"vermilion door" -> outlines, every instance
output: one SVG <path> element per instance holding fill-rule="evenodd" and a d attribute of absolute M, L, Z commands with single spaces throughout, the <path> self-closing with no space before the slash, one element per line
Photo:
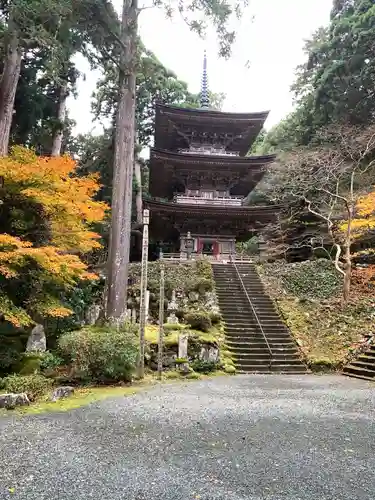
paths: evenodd
<path fill-rule="evenodd" d="M 213 254 L 215 258 L 217 258 L 219 254 L 219 242 L 217 241 L 216 240 L 213 244 Z"/>
<path fill-rule="evenodd" d="M 199 238 L 197 238 L 197 253 L 201 253 L 203 249 L 203 241 Z"/>

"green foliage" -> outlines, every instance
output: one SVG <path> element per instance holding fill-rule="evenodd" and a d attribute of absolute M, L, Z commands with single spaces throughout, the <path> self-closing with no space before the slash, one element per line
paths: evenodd
<path fill-rule="evenodd" d="M 223 318 L 221 314 L 217 312 L 210 312 L 209 315 L 212 325 L 220 325 L 223 320 Z"/>
<path fill-rule="evenodd" d="M 176 370 L 171 370 L 164 372 L 163 377 L 166 379 L 180 379 L 182 376 L 180 372 Z"/>
<path fill-rule="evenodd" d="M 136 336 L 137 330 L 136 326 L 129 324 L 125 324 L 120 330 L 113 327 L 87 327 L 77 331 L 64 334 L 59 339 L 59 348 L 62 354 L 71 364 L 73 375 L 77 380 L 101 382 L 131 381 L 133 373 L 135 369 L 138 351 L 136 343 Z"/>
<path fill-rule="evenodd" d="M 313 261 L 307 261 L 286 266 L 281 261 L 273 264 L 267 264 L 262 267 L 264 274 L 268 277 L 276 277 L 281 280 L 282 284 L 286 291 L 301 299 L 306 298 L 319 300 L 338 296 L 341 290 L 342 284 L 342 279 L 335 269 L 331 261 L 324 259 Z"/>
<path fill-rule="evenodd" d="M 298 104 L 294 112 L 269 132 L 256 151 L 261 154 L 274 151 L 288 150 L 297 145 L 306 145 L 312 140 L 317 130 L 330 123 L 343 121 L 358 124 L 366 124 L 373 121 L 375 106 L 372 92 L 375 75 L 375 62 L 373 56 L 373 42 L 375 35 L 375 6 L 373 0 L 355 0 L 348 2 L 335 2 L 329 26 L 318 29 L 307 43 L 305 49 L 307 56 L 306 62 L 298 68 L 298 76 L 293 88 Z"/>
<path fill-rule="evenodd" d="M 94 304 L 101 303 L 103 297 L 104 285 L 104 280 L 99 279 L 94 281 L 82 281 L 77 285 L 61 294 L 62 301 L 64 305 L 73 311 L 73 315 L 63 318 L 49 318 L 46 322 L 46 330 L 48 337 L 49 347 L 54 349 L 56 340 L 61 333 L 79 329 L 85 320 L 85 314 L 90 306 Z"/>
<path fill-rule="evenodd" d="M 0 375 L 4 375 L 10 373 L 15 366 L 19 363 L 26 346 L 28 335 L 24 330 L 16 328 L 8 322 L 2 321 L 0 324 Z"/>
<path fill-rule="evenodd" d="M 199 380 L 201 378 L 200 374 L 193 371 L 189 373 L 183 378 L 185 378 L 189 380 Z"/>
<path fill-rule="evenodd" d="M 4 378 L 3 381 L 4 388 L 7 392 L 14 393 L 26 393 L 30 401 L 34 401 L 47 393 L 47 391 L 51 389 L 54 381 L 38 374 L 20 376 L 20 375 L 15 374 Z"/>
<path fill-rule="evenodd" d="M 190 366 L 195 372 L 207 374 L 215 371 L 219 369 L 220 367 L 220 363 L 213 361 L 205 361 L 197 359 L 192 362 Z"/>
<path fill-rule="evenodd" d="M 339 286 L 335 289 L 332 273 L 329 268 L 325 271 L 325 265 L 323 261 L 294 264 L 279 263 L 275 265 L 269 265 L 259 266 L 261 277 L 267 291 L 273 299 L 279 312 L 295 339 L 308 366 L 315 371 L 320 371 L 324 369 L 338 369 L 345 361 L 350 347 L 358 342 L 367 333 L 373 331 L 373 322 L 372 315 L 373 307 L 372 292 L 368 290 L 368 296 L 362 297 L 354 293 L 349 304 L 344 307 L 338 296 Z M 296 268 L 302 271 L 308 267 L 307 275 L 311 277 L 314 288 L 310 288 L 308 298 L 304 289 L 304 297 L 296 296 L 285 277 L 291 275 L 297 276 Z M 327 271 L 328 279 L 330 292 L 326 289 L 324 301 L 320 298 L 321 288 L 326 288 Z M 296 293 L 300 293 L 299 283 L 296 287 Z"/>
<path fill-rule="evenodd" d="M 188 359 L 186 358 L 176 358 L 174 361 L 176 365 L 180 365 L 188 363 Z"/>
<path fill-rule="evenodd" d="M 201 312 L 190 312 L 185 315 L 185 319 L 187 323 L 191 326 L 192 329 L 195 329 L 204 332 L 209 332 L 212 326 L 212 323 L 210 317 L 207 313 Z"/>
<path fill-rule="evenodd" d="M 186 325 L 182 324 L 177 324 L 165 323 L 163 326 L 164 332 L 168 334 L 168 332 L 183 330 L 187 329 L 186 328 Z"/>
<path fill-rule="evenodd" d="M 236 369 L 234 365 L 232 365 L 228 364 L 224 366 L 224 369 L 225 373 L 233 375 L 236 373 Z"/>
<path fill-rule="evenodd" d="M 176 291 L 177 295 L 182 294 L 188 298 L 188 307 L 196 307 L 198 303 L 203 301 L 205 293 L 214 290 L 214 280 L 210 263 L 204 260 L 188 263 L 165 264 L 165 307 L 171 297 L 173 289 Z M 150 291 L 150 313 L 153 318 L 158 319 L 159 309 L 160 275 L 160 261 L 150 262 L 148 268 L 148 288 Z M 140 296 L 140 289 L 141 267 L 140 263 L 134 263 L 130 265 L 129 274 L 130 279 L 133 284 L 129 288 L 129 307 L 138 307 Z M 198 294 L 198 300 L 190 300 L 188 295 L 192 292 Z M 178 314 L 179 319 L 183 319 L 185 314 L 185 306 L 184 311 L 180 310 Z"/>
<path fill-rule="evenodd" d="M 241 254 L 250 255 L 258 255 L 259 253 L 259 239 L 257 236 L 253 236 L 248 240 L 244 242 L 237 242 L 236 245 L 236 251 Z"/>
<path fill-rule="evenodd" d="M 40 372 L 43 357 L 43 353 L 37 353 L 31 352 L 29 353 L 24 353 L 17 368 L 17 372 L 21 375 L 31 375 L 36 374 Z"/>
<path fill-rule="evenodd" d="M 48 352 L 43 353 L 43 355 L 41 361 L 40 368 L 42 371 L 53 370 L 62 365 L 63 365 L 64 361 L 62 357 L 61 357 L 57 354 L 56 353 L 47 351 Z"/>

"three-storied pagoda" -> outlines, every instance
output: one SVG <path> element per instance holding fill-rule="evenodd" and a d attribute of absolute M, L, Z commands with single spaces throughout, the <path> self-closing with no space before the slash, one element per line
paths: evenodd
<path fill-rule="evenodd" d="M 180 252 L 181 257 L 186 255 L 186 239 L 188 235 L 194 240 L 193 253 L 212 255 L 216 259 L 225 259 L 235 252 L 235 241 L 248 239 L 259 226 L 273 219 L 276 206 L 244 206 L 244 200 L 264 175 L 266 166 L 274 160 L 274 156 L 246 156 L 264 124 L 269 112 L 249 113 L 232 113 L 210 110 L 205 55 L 201 95 L 201 108 L 190 109 L 160 104 L 156 105 L 155 137 L 154 146 L 151 150 L 149 188 L 152 198 L 145 200 L 145 208 L 150 209 L 150 234 L 157 241 L 164 252 Z"/>

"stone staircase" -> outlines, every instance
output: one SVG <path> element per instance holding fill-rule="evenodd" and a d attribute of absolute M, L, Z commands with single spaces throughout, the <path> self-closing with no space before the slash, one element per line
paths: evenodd
<path fill-rule="evenodd" d="M 307 369 L 301 360 L 297 346 L 287 328 L 280 318 L 271 300 L 264 290 L 262 283 L 254 266 L 250 263 L 240 263 L 232 264 L 216 263 L 212 264 L 219 305 L 225 324 L 226 343 L 232 353 L 238 371 L 246 373 L 268 373 L 272 372 L 287 373 L 306 373 Z M 236 270 L 236 266 L 247 292 L 246 295 Z M 248 294 L 255 311 L 255 315 L 247 297 Z"/>
<path fill-rule="evenodd" d="M 343 374 L 348 376 L 362 379 L 375 381 L 375 345 L 369 347 L 367 351 L 360 355 L 349 364 L 343 368 Z"/>

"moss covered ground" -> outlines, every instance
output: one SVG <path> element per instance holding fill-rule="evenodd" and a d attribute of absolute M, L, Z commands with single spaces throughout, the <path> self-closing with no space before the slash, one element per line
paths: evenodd
<path fill-rule="evenodd" d="M 374 331 L 373 323 L 375 312 L 375 305 L 373 297 L 374 290 L 371 279 L 364 283 L 362 269 L 354 270 L 351 298 L 347 305 L 342 305 L 341 292 L 342 286 L 341 277 L 335 270 L 332 263 L 326 260 L 318 260 L 291 264 L 281 262 L 259 265 L 258 269 L 266 289 L 274 301 L 281 315 L 296 340 L 307 363 L 313 369 L 338 369 L 342 367 L 351 351 L 356 348 L 358 344 L 364 336 Z"/>

